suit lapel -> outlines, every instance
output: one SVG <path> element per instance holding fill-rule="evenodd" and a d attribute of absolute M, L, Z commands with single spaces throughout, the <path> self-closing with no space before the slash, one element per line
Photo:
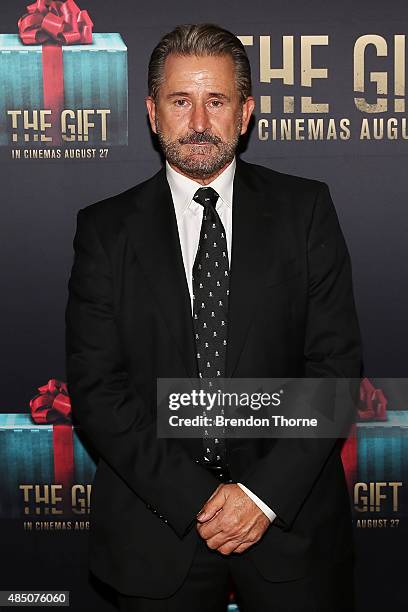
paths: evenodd
<path fill-rule="evenodd" d="M 188 376 L 192 378 L 198 377 L 190 297 L 183 262 L 174 207 L 164 167 L 150 180 L 145 192 L 139 197 L 132 212 L 123 220 L 140 264 L 161 310 L 163 317 L 178 348 Z M 270 266 L 271 257 L 283 251 L 281 233 L 279 233 L 279 201 L 271 202 L 272 194 L 265 205 L 266 193 L 259 191 L 249 164 L 237 159 L 233 193 L 232 252 L 230 256 L 230 282 L 228 336 L 226 363 L 226 377 L 232 376 L 237 366 L 253 316 L 259 292 L 265 283 L 265 276 Z"/>
<path fill-rule="evenodd" d="M 179 351 L 189 377 L 194 378 L 198 376 L 195 353 L 194 334 L 189 291 L 184 268 L 176 218 L 170 190 L 166 177 L 164 167 L 151 180 L 149 187 L 136 203 L 135 210 L 125 218 L 124 222 L 141 267 L 155 297 L 168 328 Z"/>
<path fill-rule="evenodd" d="M 232 377 L 236 368 L 255 312 L 256 304 L 265 282 L 266 274 L 274 257 L 273 252 L 278 252 L 279 247 L 275 235 L 278 230 L 278 209 L 272 195 L 259 190 L 259 182 L 254 176 L 251 165 L 238 159 L 234 181 L 232 223 L 232 251 L 230 259 L 230 281 L 228 334 L 226 364 L 226 377 Z"/>

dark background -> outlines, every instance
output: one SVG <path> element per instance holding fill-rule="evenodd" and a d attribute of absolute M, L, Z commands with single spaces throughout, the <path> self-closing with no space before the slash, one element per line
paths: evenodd
<path fill-rule="evenodd" d="M 240 35 L 271 35 L 273 39 L 273 66 L 279 66 L 282 34 L 295 35 L 295 63 L 299 57 L 299 39 L 301 34 L 329 34 L 329 46 L 315 50 L 312 63 L 329 68 L 329 80 L 315 82 L 311 94 L 316 101 L 330 101 L 330 117 L 360 118 L 353 101 L 353 43 L 359 35 L 375 33 L 387 37 L 390 58 L 377 58 L 367 52 L 371 70 L 390 69 L 393 50 L 391 35 L 407 32 L 408 12 L 406 1 L 329 3 L 321 1 L 266 2 L 259 0 L 189 2 L 151 2 L 84 0 L 77 3 L 91 14 L 96 32 L 120 32 L 128 48 L 129 84 L 129 147 L 112 150 L 109 160 L 66 161 L 9 161 L 9 151 L 0 152 L 1 207 L 0 248 L 2 298 L 0 304 L 2 362 L 1 375 L 1 413 L 28 412 L 28 401 L 49 378 L 65 380 L 64 359 L 64 312 L 67 296 L 67 283 L 73 255 L 72 244 L 77 209 L 122 191 L 151 175 L 160 168 L 160 159 L 150 136 L 144 102 L 149 54 L 162 35 L 179 23 L 213 21 Z M 258 141 L 256 126 L 241 157 L 280 171 L 323 180 L 328 183 L 351 255 L 356 299 L 363 337 L 366 374 L 369 378 L 406 377 L 408 372 L 407 315 L 408 226 L 406 172 L 408 140 L 361 142 L 355 136 L 349 141 Z M 21 534 L 21 526 L 1 525 L 2 532 L 7 533 L 6 564 L 0 588 L 71 588 L 75 597 L 75 609 L 85 609 L 81 598 L 97 596 L 86 584 L 86 535 Z M 382 610 L 385 605 L 403 611 L 403 573 L 404 530 L 398 532 L 375 530 L 357 533 L 359 560 L 359 612 Z M 25 10 L 25 2 L 2 0 L 0 7 L 0 30 L 5 33 L 17 33 L 17 19 Z M 257 101 L 255 120 L 259 119 L 259 95 L 284 92 L 281 83 L 259 84 L 257 46 L 247 48 L 253 68 L 254 95 Z M 408 408 L 400 398 L 392 408 Z M 301 89 L 298 85 L 289 94 L 297 95 Z M 389 111 L 385 117 L 403 115 Z"/>

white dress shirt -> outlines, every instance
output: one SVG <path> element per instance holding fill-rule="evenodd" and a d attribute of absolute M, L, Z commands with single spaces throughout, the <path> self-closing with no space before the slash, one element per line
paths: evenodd
<path fill-rule="evenodd" d="M 203 213 L 202 205 L 194 201 L 193 197 L 198 188 L 202 185 L 174 170 L 166 160 L 166 175 L 171 191 L 177 222 L 183 260 L 191 301 L 191 311 L 193 312 L 192 270 L 199 242 Z M 216 205 L 217 212 L 223 224 L 226 234 L 229 262 L 231 266 L 232 222 L 233 182 L 236 165 L 235 157 L 228 167 L 209 184 L 219 195 Z M 251 491 L 241 483 L 237 483 L 272 522 L 277 515 Z"/>

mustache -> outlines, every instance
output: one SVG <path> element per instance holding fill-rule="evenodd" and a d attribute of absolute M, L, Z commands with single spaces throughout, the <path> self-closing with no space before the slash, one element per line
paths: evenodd
<path fill-rule="evenodd" d="M 203 132 L 204 133 L 197 133 L 187 136 L 178 139 L 180 144 L 192 144 L 209 143 L 217 145 L 223 141 L 219 137 L 212 134 Z"/>

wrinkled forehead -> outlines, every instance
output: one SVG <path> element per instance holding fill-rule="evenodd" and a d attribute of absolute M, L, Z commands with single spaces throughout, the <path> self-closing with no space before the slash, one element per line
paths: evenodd
<path fill-rule="evenodd" d="M 200 92 L 215 93 L 217 92 L 226 95 L 231 95 L 236 89 L 236 85 L 234 75 L 234 64 L 231 56 L 226 54 L 220 55 L 206 55 L 202 56 L 190 55 L 182 55 L 170 54 L 165 60 L 162 78 L 161 87 L 166 93 L 172 92 L 196 93 Z"/>

